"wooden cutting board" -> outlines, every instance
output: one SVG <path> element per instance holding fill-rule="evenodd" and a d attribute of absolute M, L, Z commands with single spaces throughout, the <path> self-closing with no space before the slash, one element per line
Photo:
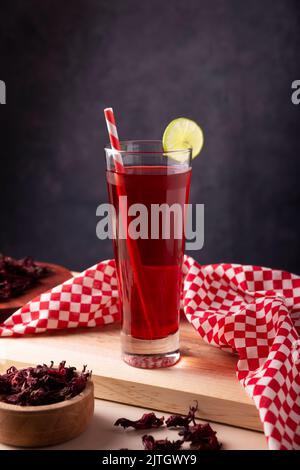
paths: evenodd
<path fill-rule="evenodd" d="M 178 364 L 167 369 L 153 370 L 136 369 L 125 364 L 120 358 L 119 325 L 111 325 L 100 328 L 59 332 L 20 338 L 6 338 L 0 340 L 0 362 L 2 371 L 14 363 L 18 366 L 41 363 L 48 363 L 52 360 L 57 363 L 65 359 L 69 365 L 75 365 L 80 369 L 84 363 L 92 370 L 96 398 L 134 405 L 170 413 L 186 413 L 190 404 L 197 399 L 199 407 L 198 417 L 209 420 L 262 431 L 256 408 L 237 380 L 235 374 L 236 357 L 204 343 L 194 329 L 184 320 L 181 324 L 181 344 L 182 358 Z"/>

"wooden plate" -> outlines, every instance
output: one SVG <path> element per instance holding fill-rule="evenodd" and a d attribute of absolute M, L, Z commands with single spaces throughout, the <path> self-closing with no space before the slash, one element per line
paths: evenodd
<path fill-rule="evenodd" d="M 38 283 L 32 288 L 27 291 L 23 294 L 17 297 L 15 297 L 9 300 L 0 302 L 0 322 L 3 322 L 9 316 L 28 302 L 35 297 L 48 290 L 60 284 L 68 279 L 72 277 L 72 275 L 70 271 L 63 267 L 55 264 L 36 262 L 37 265 L 50 268 L 53 272 L 44 278 L 40 279 Z"/>
<path fill-rule="evenodd" d="M 56 404 L 41 406 L 30 406 L 26 407 L 0 402 L 0 442 L 9 445 L 25 447 L 39 447 L 52 445 L 61 443 L 76 437 L 84 431 L 88 425 L 93 415 L 94 409 L 94 390 L 93 383 L 89 380 L 84 391 L 73 398 Z"/>

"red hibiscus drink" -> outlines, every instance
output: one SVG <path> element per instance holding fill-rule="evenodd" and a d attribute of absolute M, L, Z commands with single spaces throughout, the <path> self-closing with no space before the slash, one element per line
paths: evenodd
<path fill-rule="evenodd" d="M 184 251 L 185 206 L 188 202 L 191 176 L 191 149 L 179 150 L 164 152 L 161 141 L 130 141 L 119 143 L 119 155 L 122 160 L 122 167 L 115 167 L 115 149 L 105 148 L 107 168 L 106 176 L 110 203 L 112 204 L 113 242 L 117 273 L 120 304 L 122 313 L 121 334 L 123 359 L 132 366 L 150 368 L 165 367 L 175 364 L 179 359 L 179 320 L 182 279 L 182 267 Z"/>

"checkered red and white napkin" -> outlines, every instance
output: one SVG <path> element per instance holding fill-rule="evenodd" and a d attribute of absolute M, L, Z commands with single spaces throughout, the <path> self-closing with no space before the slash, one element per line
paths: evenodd
<path fill-rule="evenodd" d="M 183 267 L 183 282 L 182 304 L 185 315 L 204 340 L 210 344 L 238 354 L 237 377 L 255 403 L 261 419 L 270 449 L 300 449 L 300 277 L 286 272 L 253 266 L 243 266 L 234 264 L 218 264 L 202 266 L 186 255 Z M 120 317 L 116 274 L 114 260 L 108 260 L 100 263 L 33 300 L 15 313 L 0 326 L 0 336 L 4 337 L 46 332 L 55 329 L 83 327 L 92 327 L 118 321 Z"/>

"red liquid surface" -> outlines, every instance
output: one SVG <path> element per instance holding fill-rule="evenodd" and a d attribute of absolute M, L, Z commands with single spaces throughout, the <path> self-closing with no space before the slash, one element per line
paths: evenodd
<path fill-rule="evenodd" d="M 184 250 L 184 234 L 179 240 L 174 237 L 174 221 L 171 216 L 171 227 L 169 239 L 163 239 L 160 230 L 159 239 L 151 239 L 151 204 L 161 204 L 166 203 L 170 206 L 175 203 L 180 204 L 182 208 L 182 218 L 184 218 L 184 204 L 188 202 L 190 184 L 191 170 L 180 172 L 175 168 L 156 166 L 148 167 L 126 167 L 126 174 L 117 174 L 112 171 L 107 171 L 107 179 L 109 198 L 116 210 L 117 218 L 117 229 L 119 218 L 124 220 L 124 211 L 119 211 L 119 195 L 126 195 L 128 207 L 135 203 L 144 204 L 148 210 L 148 239 L 119 239 L 117 230 L 117 236 L 114 242 L 114 251 L 117 267 L 118 279 L 122 310 L 122 331 L 136 338 L 149 340 L 163 338 L 178 331 L 179 323 L 180 297 L 182 277 L 181 273 Z M 127 217 L 128 225 L 136 217 Z"/>

